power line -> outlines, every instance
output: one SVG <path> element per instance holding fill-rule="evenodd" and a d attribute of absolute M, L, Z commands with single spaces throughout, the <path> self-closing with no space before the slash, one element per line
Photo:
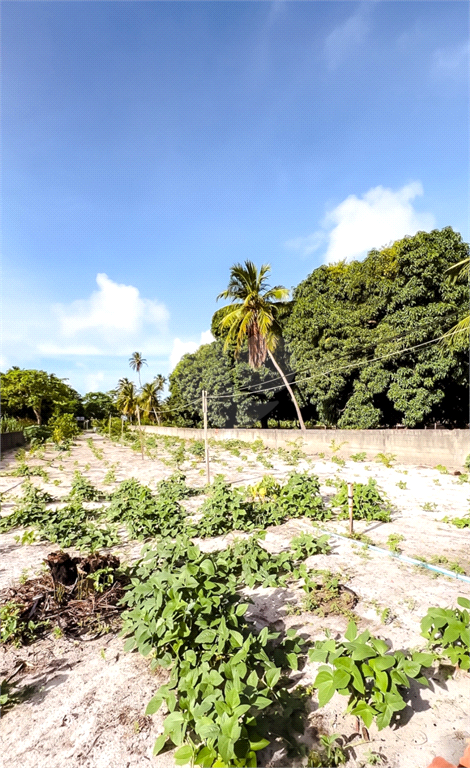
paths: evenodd
<path fill-rule="evenodd" d="M 262 384 L 266 384 L 283 379 L 280 375 L 256 384 L 246 385 L 247 390 L 232 391 L 232 393 L 221 395 L 208 395 L 208 399 L 216 399 L 229 398 L 235 396 L 249 395 L 256 394 L 280 388 L 284 388 L 284 384 L 275 386 L 268 388 L 264 388 Z M 433 318 L 421 323 L 417 323 L 414 329 L 387 337 L 383 338 L 378 341 L 370 342 L 370 344 L 375 346 L 408 336 L 415 332 L 416 327 L 420 327 L 424 325 L 429 325 L 430 322 L 434 322 L 437 318 Z M 288 373 L 286 378 L 294 374 L 300 374 L 311 369 L 309 367 Z M 248 387 L 258 387 L 258 389 L 249 392 Z M 459 313 L 455 312 L 446 317 L 449 318 Z M 291 383 L 297 383 L 308 379 L 301 379 Z M 445 336 L 449 336 L 449 332 L 446 332 Z"/>

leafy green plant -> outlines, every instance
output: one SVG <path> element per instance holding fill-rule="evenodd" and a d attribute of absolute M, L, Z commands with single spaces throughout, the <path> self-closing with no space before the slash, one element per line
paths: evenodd
<path fill-rule="evenodd" d="M 205 455 L 205 448 L 204 441 L 200 440 L 191 441 L 188 447 L 189 452 L 198 458 L 202 459 Z"/>
<path fill-rule="evenodd" d="M 35 622 L 23 616 L 24 606 L 10 601 L 0 606 L 0 643 L 5 644 L 9 643 L 17 647 L 30 642 L 34 639 L 39 631 L 46 626 L 46 622 Z"/>
<path fill-rule="evenodd" d="M 42 425 L 32 425 L 24 427 L 23 432 L 25 438 L 32 448 L 36 447 L 41 445 L 51 438 L 52 434 L 52 430 L 50 427 Z"/>
<path fill-rule="evenodd" d="M 47 473 L 42 467 L 36 466 L 31 466 L 27 465 L 24 461 L 21 461 L 15 469 L 11 473 L 12 476 L 28 477 L 35 476 L 41 477 L 46 483 L 49 478 Z"/>
<path fill-rule="evenodd" d="M 448 474 L 448 469 L 443 465 L 439 464 L 435 466 L 434 469 L 438 470 L 441 474 Z"/>
<path fill-rule="evenodd" d="M 159 481 L 155 495 L 148 487 L 143 485 L 133 478 L 123 481 L 111 496 L 111 503 L 106 513 L 108 519 L 126 524 L 131 539 L 141 539 L 152 538 L 159 535 L 172 535 L 190 530 L 185 521 L 187 514 L 179 501 L 194 492 L 186 485 L 184 475 L 176 473 L 168 479 Z"/>
<path fill-rule="evenodd" d="M 396 458 L 396 454 L 388 453 L 381 452 L 376 455 L 375 460 L 377 462 L 384 464 L 387 468 L 391 468 Z"/>
<path fill-rule="evenodd" d="M 320 735 L 320 743 L 323 748 L 321 751 L 313 750 L 309 753 L 307 764 L 308 768 L 330 768 L 342 765 L 348 760 L 348 755 L 340 744 L 341 736 L 338 734 Z"/>
<path fill-rule="evenodd" d="M 439 659 L 448 658 L 454 664 L 465 670 L 470 670 L 470 600 L 459 596 L 457 603 L 463 610 L 459 608 L 450 608 L 430 607 L 421 622 L 421 634 L 428 641 L 428 645 Z"/>
<path fill-rule="evenodd" d="M 75 471 L 71 489 L 69 495 L 69 499 L 73 499 L 81 501 L 95 501 L 104 499 L 106 494 L 104 494 L 94 487 L 90 481 L 78 471 Z"/>
<path fill-rule="evenodd" d="M 335 455 L 334 454 L 331 458 L 331 461 L 342 467 L 344 467 L 346 462 L 345 461 L 345 460 Z"/>
<path fill-rule="evenodd" d="M 422 668 L 431 666 L 433 659 L 432 654 L 420 653 L 416 652 L 409 655 L 397 650 L 393 655 L 384 641 L 371 635 L 367 629 L 358 636 L 356 624 L 350 621 L 343 641 L 338 642 L 330 637 L 324 641 L 316 641 L 314 649 L 309 650 L 309 657 L 311 662 L 322 662 L 312 688 L 318 690 L 319 707 L 325 706 L 336 692 L 349 697 L 347 712 L 360 718 L 368 728 L 375 721 L 379 731 L 389 725 L 394 714 L 405 708 L 406 704 L 401 691 L 410 687 L 410 677 L 425 685 L 429 684 L 422 673 Z"/>
<path fill-rule="evenodd" d="M 329 446 L 331 450 L 333 453 L 337 453 L 343 446 L 347 444 L 347 441 L 337 442 L 333 439 L 332 439 Z"/>
<path fill-rule="evenodd" d="M 33 543 L 37 540 L 36 535 L 36 531 L 32 530 L 26 530 L 22 536 L 15 536 L 14 538 L 16 542 L 22 545 L 29 545 Z"/>
<path fill-rule="evenodd" d="M 422 505 L 422 509 L 425 511 L 433 511 L 437 509 L 438 507 L 438 505 L 436 503 L 432 502 L 426 502 Z"/>
<path fill-rule="evenodd" d="M 400 534 L 395 534 L 391 533 L 387 540 L 387 545 L 389 550 L 395 553 L 399 553 L 402 551 L 399 545 L 401 541 L 404 541 L 405 537 Z"/>
<path fill-rule="evenodd" d="M 396 483 L 396 486 L 402 490 L 403 490 L 407 489 L 407 485 L 405 481 L 400 481 Z"/>
<path fill-rule="evenodd" d="M 176 764 L 191 763 L 202 766 L 256 766 L 256 752 L 269 744 L 269 730 L 276 712 L 288 710 L 292 732 L 302 728 L 301 707 L 293 708 L 282 670 L 297 668 L 303 643 L 292 631 L 274 647 L 279 635 L 265 628 L 258 635 L 244 618 L 249 603 L 242 603 L 237 590 L 237 579 L 221 561 L 216 563 L 213 555 L 205 555 L 186 538 L 177 536 L 176 541 L 161 540 L 154 549 L 144 547 L 142 559 L 137 563 L 123 601 L 129 608 L 123 612 L 123 635 L 130 635 L 125 645 L 126 652 L 137 648 L 142 655 L 152 657 L 152 667 L 171 667 L 170 682 L 159 689 L 148 705 L 146 714 L 154 714 L 165 701 L 169 713 L 163 722 L 164 732 L 155 742 L 154 754 L 158 754 L 168 743 L 179 747 L 175 754 Z"/>
<path fill-rule="evenodd" d="M 49 421 L 48 425 L 52 430 L 52 439 L 56 444 L 72 441 L 74 437 L 80 434 L 80 430 L 73 415 L 68 413 L 64 413 L 62 414 L 53 416 Z"/>
<path fill-rule="evenodd" d="M 94 440 L 91 437 L 86 440 L 88 446 L 94 455 L 98 460 L 102 460 L 104 456 L 104 453 L 102 449 L 98 448 L 95 444 Z"/>
<path fill-rule="evenodd" d="M 450 518 L 447 516 L 442 519 L 442 522 L 450 523 L 457 527 L 462 529 L 465 528 L 470 528 L 470 513 L 460 518 Z"/>
<path fill-rule="evenodd" d="M 470 474 L 470 454 L 468 454 L 465 459 L 463 467 L 468 470 Z"/>
<path fill-rule="evenodd" d="M 362 462 L 366 460 L 366 452 L 359 452 L 350 456 L 351 459 L 356 462 Z"/>
<path fill-rule="evenodd" d="M 379 491 L 377 483 L 373 478 L 370 477 L 367 484 L 355 483 L 353 493 L 353 513 L 355 519 L 376 520 L 386 522 L 390 522 L 390 507 Z M 343 481 L 340 486 L 338 493 L 334 496 L 331 502 L 332 507 L 340 507 L 339 519 L 349 517 L 348 502 L 348 490 L 347 483 Z"/>
<path fill-rule="evenodd" d="M 339 576 L 328 571 L 313 571 L 307 572 L 303 569 L 302 574 L 304 582 L 301 588 L 306 592 L 302 605 L 304 610 L 321 616 L 330 615 L 344 615 L 353 618 L 352 609 L 357 601 L 352 592 L 344 589 L 340 582 Z"/>

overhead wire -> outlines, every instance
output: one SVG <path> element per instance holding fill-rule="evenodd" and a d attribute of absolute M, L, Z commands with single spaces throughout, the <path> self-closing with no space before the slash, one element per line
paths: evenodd
<path fill-rule="evenodd" d="M 283 378 L 279 375 L 256 384 L 249 384 L 244 386 L 247 388 L 222 395 L 208 395 L 208 399 L 221 398 L 228 398 L 237 395 L 256 394 L 256 393 L 269 390 L 259 389 L 265 384 L 279 380 Z M 438 318 L 431 318 L 421 323 L 417 323 L 412 330 L 386 337 L 383 338 L 378 341 L 372 341 L 368 343 L 372 346 L 385 343 L 408 336 L 416 331 L 416 328 L 424 326 L 436 321 Z M 289 372 L 286 376 L 286 378 L 297 374 L 298 375 L 310 369 L 308 367 Z M 455 312 L 445 317 L 447 318 L 453 317 L 459 313 Z M 251 393 L 248 388 L 259 387 Z M 289 381 L 289 383 L 297 383 L 297 381 Z M 444 335 L 448 336 L 448 331 Z M 281 388 L 285 386 L 284 383 Z"/>

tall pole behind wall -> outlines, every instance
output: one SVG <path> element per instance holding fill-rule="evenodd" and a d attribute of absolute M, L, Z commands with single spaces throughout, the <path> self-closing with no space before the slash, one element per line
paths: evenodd
<path fill-rule="evenodd" d="M 209 457 L 208 434 L 207 407 L 207 391 L 202 389 L 202 402 L 204 422 L 204 433 L 205 451 L 206 473 L 206 481 L 209 486 L 210 484 L 210 474 Z"/>

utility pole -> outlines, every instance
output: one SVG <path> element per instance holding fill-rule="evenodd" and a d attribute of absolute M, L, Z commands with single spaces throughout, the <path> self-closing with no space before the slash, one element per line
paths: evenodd
<path fill-rule="evenodd" d="M 143 436 L 140 418 L 140 409 L 138 404 L 137 407 L 137 413 L 139 429 L 140 442 L 141 450 L 141 456 L 143 462 L 144 460 L 144 455 Z"/>
<path fill-rule="evenodd" d="M 209 457 L 208 434 L 207 411 L 207 391 L 202 389 L 202 405 L 204 421 L 204 432 L 205 452 L 206 474 L 206 480 L 208 485 L 210 485 L 210 472 Z"/>

